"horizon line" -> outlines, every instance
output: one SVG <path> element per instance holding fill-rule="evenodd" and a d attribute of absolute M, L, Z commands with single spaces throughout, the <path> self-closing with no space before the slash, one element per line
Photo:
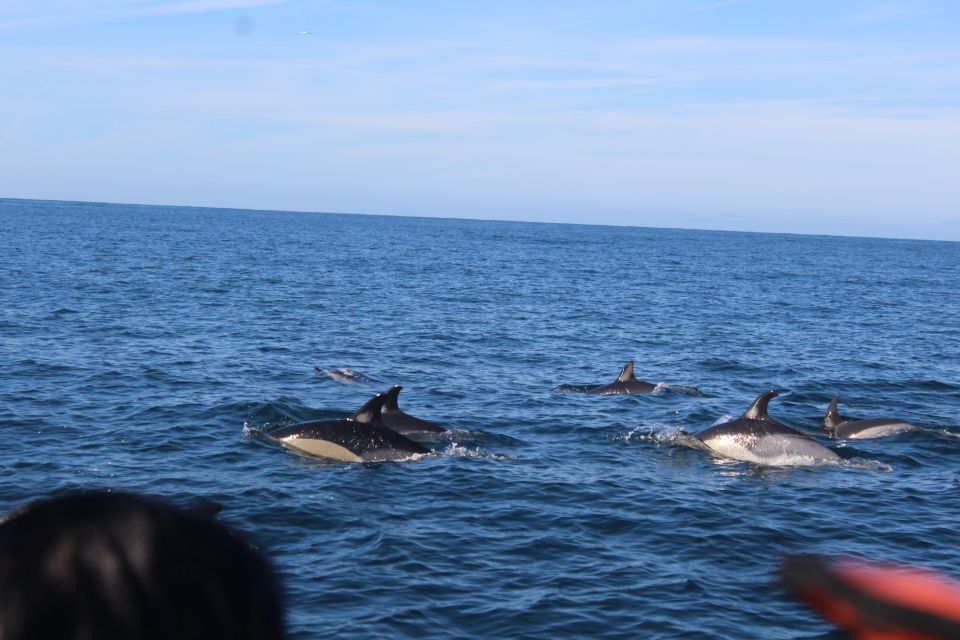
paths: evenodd
<path fill-rule="evenodd" d="M 215 211 L 242 211 L 266 213 L 290 213 L 328 215 L 405 218 L 432 220 L 455 220 L 479 222 L 495 222 L 513 224 L 533 224 L 598 227 L 645 229 L 698 232 L 792 236 L 805 237 L 866 239 L 873 240 L 908 241 L 956 243 L 960 240 L 938 239 L 915 237 L 901 237 L 833 234 L 829 233 L 806 233 L 782 231 L 763 231 L 711 228 L 658 226 L 621 224 L 572 222 L 472 217 L 449 215 L 439 216 L 381 213 L 325 211 L 298 209 L 279 209 L 243 208 L 224 206 L 122 202 L 117 202 L 94 200 L 71 200 L 40 198 L 0 197 L 0 201 L 43 202 L 73 204 L 92 204 L 97 205 L 197 209 L 207 209 Z"/>

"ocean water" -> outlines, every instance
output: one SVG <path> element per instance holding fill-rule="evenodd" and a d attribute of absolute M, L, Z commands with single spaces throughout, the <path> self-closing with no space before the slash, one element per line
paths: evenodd
<path fill-rule="evenodd" d="M 200 496 L 223 504 L 222 521 L 247 533 L 271 556 L 284 577 L 292 638 L 842 638 L 779 587 L 775 570 L 787 553 L 820 552 L 911 563 L 960 575 L 960 243 L 10 200 L 0 200 L 0 510 L 66 489 L 103 488 L 154 493 L 184 504 Z M 426 443 L 435 454 L 408 463 L 331 464 L 292 454 L 261 434 L 292 422 L 346 415 L 392 384 L 402 384 L 401 409 L 452 429 Z M 770 415 L 809 434 L 839 452 L 841 464 L 764 466 L 721 459 L 687 445 L 682 435 L 739 415 L 760 392 L 776 388 Z M 841 395 L 841 412 L 858 417 L 901 417 L 923 428 L 885 439 L 830 442 L 817 431 L 833 394 Z M 657 393 L 637 397 L 587 395 L 584 389 L 612 381 L 626 360 L 635 359 L 637 377 L 660 385 Z"/>

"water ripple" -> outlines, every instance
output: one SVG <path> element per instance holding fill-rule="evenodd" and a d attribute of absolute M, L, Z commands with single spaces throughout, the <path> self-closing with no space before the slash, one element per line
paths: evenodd
<path fill-rule="evenodd" d="M 98 487 L 159 493 L 183 504 L 201 498 L 223 504 L 222 521 L 249 533 L 275 561 L 286 579 L 292 638 L 469 637 L 583 638 L 833 637 L 826 626 L 775 586 L 772 572 L 786 553 L 825 552 L 912 563 L 950 572 L 960 565 L 960 479 L 955 462 L 960 439 L 960 244 L 618 228 L 0 200 L 0 235 L 12 249 L 0 255 L 0 446 L 0 500 L 4 509 L 57 490 Z M 424 442 L 435 454 L 408 463 L 340 464 L 295 455 L 262 434 L 284 424 L 344 417 L 393 383 L 410 389 L 404 410 L 451 428 Z M 781 389 L 770 414 L 839 452 L 839 465 L 772 467 L 716 458 L 689 434 L 740 415 L 760 390 Z M 821 436 L 822 414 L 834 393 L 859 418 L 899 416 L 922 428 L 875 441 L 831 442 Z M 587 395 L 629 358 L 659 392 L 631 398 Z"/>

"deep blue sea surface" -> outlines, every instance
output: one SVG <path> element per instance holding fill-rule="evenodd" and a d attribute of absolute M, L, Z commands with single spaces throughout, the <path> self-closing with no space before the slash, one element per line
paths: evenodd
<path fill-rule="evenodd" d="M 159 494 L 182 504 L 201 497 L 224 504 L 221 520 L 250 534 L 280 568 L 288 591 L 289 625 L 294 638 L 838 638 L 837 633 L 780 588 L 775 571 L 786 553 L 821 552 L 912 563 L 960 576 L 960 243 L 54 202 L 0 200 L 0 510 L 65 489 L 106 488 Z M 407 463 L 333 464 L 296 455 L 260 434 L 297 421 L 345 416 L 394 383 L 403 385 L 401 408 L 452 430 L 426 443 L 436 454 Z M 721 459 L 685 445 L 683 435 L 739 415 L 760 392 L 780 388 L 770 414 L 836 450 L 842 464 L 769 467 Z M 818 432 L 832 395 L 841 396 L 841 412 L 858 417 L 901 417 L 923 429 L 884 439 L 832 442 Z M 662 385 L 647 396 L 593 396 L 581 391 L 611 381 L 630 358 L 639 378 Z"/>

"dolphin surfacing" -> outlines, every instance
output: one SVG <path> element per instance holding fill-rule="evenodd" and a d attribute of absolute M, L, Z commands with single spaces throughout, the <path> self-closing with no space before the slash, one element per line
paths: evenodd
<path fill-rule="evenodd" d="M 401 434 L 422 433 L 441 433 L 447 431 L 445 428 L 425 420 L 410 415 L 399 409 L 397 400 L 402 386 L 396 385 L 386 392 L 385 397 L 380 413 L 380 417 L 385 426 L 394 431 Z"/>
<path fill-rule="evenodd" d="M 734 420 L 702 430 L 694 436 L 719 455 L 737 460 L 770 465 L 793 465 L 840 460 L 839 455 L 805 435 L 770 418 L 768 414 L 768 402 L 780 393 L 775 389 L 759 395 L 743 415 Z"/>
<path fill-rule="evenodd" d="M 381 408 L 387 397 L 383 394 L 377 394 L 350 417 L 338 420 L 325 420 L 306 422 L 280 428 L 267 434 L 287 447 L 314 456 L 345 462 L 374 462 L 403 460 L 418 455 L 429 454 L 430 450 L 386 426 L 381 418 Z"/>
<path fill-rule="evenodd" d="M 590 389 L 587 393 L 591 394 L 612 395 L 629 395 L 651 393 L 656 389 L 656 385 L 646 382 L 638 380 L 634 374 L 634 363 L 631 359 L 624 366 L 615 381 L 609 384 Z"/>
<path fill-rule="evenodd" d="M 897 434 L 918 428 L 916 426 L 902 420 L 889 418 L 865 420 L 846 419 L 840 416 L 838 412 L 838 406 L 839 396 L 834 396 L 827 410 L 823 423 L 823 431 L 829 438 L 844 439 L 863 439 L 874 438 Z"/>

